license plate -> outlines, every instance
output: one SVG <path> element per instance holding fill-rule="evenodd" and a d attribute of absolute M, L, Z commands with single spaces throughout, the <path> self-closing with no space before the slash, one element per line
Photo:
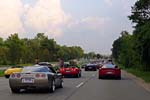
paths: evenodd
<path fill-rule="evenodd" d="M 92 67 L 89 67 L 89 69 L 92 69 Z"/>
<path fill-rule="evenodd" d="M 22 83 L 34 83 L 34 79 L 30 78 L 23 78 L 22 81 Z"/>
<path fill-rule="evenodd" d="M 69 72 L 71 71 L 67 71 L 65 72 Z"/>
<path fill-rule="evenodd" d="M 113 74 L 113 72 L 107 72 L 107 74 Z"/>

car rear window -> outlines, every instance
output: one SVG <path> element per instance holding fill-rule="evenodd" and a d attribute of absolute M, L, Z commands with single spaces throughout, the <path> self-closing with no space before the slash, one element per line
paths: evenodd
<path fill-rule="evenodd" d="M 101 67 L 103 68 L 115 68 L 116 65 L 110 64 L 106 64 Z"/>
<path fill-rule="evenodd" d="M 88 64 L 87 67 L 96 67 L 98 65 L 94 64 Z"/>

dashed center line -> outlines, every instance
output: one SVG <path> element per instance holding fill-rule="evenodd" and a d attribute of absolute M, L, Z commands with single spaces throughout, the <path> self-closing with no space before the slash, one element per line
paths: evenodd
<path fill-rule="evenodd" d="M 84 83 L 85 82 L 82 82 L 75 87 L 77 88 L 81 87 Z"/>

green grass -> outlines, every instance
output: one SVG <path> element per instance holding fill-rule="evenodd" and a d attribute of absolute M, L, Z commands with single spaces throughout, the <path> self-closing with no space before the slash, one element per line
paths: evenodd
<path fill-rule="evenodd" d="M 4 76 L 4 71 L 0 70 L 0 77 Z"/>
<path fill-rule="evenodd" d="M 133 74 L 138 77 L 142 78 L 145 82 L 150 83 L 150 72 L 146 72 L 138 69 L 132 69 L 134 68 L 130 69 L 126 69 L 128 72 Z"/>
<path fill-rule="evenodd" d="M 150 83 L 150 72 L 148 71 L 144 71 L 139 69 L 131 68 L 126 68 L 123 66 L 119 64 L 117 64 L 122 70 L 126 70 L 127 72 L 131 73 L 136 76 L 142 79 L 147 83 Z"/>

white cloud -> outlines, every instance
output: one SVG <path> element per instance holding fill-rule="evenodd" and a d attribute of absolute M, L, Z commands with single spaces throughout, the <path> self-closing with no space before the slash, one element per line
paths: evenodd
<path fill-rule="evenodd" d="M 102 32 L 104 29 L 108 24 L 109 22 L 110 24 L 111 20 L 110 18 L 102 17 L 86 17 L 80 20 L 75 20 L 77 21 L 73 20 L 75 21 L 72 20 L 69 25 L 69 28 L 75 31 L 78 30 L 80 31 L 85 30 L 89 30 L 93 31 Z"/>
<path fill-rule="evenodd" d="M 26 18 L 25 21 L 25 25 L 32 29 L 34 31 L 39 32 L 50 33 L 55 36 L 58 36 L 62 34 L 62 26 L 65 25 L 68 19 L 68 17 L 64 12 L 61 7 L 61 5 L 60 0 L 38 0 L 36 4 L 32 7 L 29 8 L 27 14 L 25 18 Z"/>
<path fill-rule="evenodd" d="M 23 25 L 21 21 L 21 18 L 23 10 L 23 6 L 20 0 L 0 0 L 0 33 L 1 37 L 4 37 L 5 38 L 11 34 L 14 33 L 24 32 Z"/>
<path fill-rule="evenodd" d="M 104 0 L 107 5 L 112 6 L 113 0 Z"/>

